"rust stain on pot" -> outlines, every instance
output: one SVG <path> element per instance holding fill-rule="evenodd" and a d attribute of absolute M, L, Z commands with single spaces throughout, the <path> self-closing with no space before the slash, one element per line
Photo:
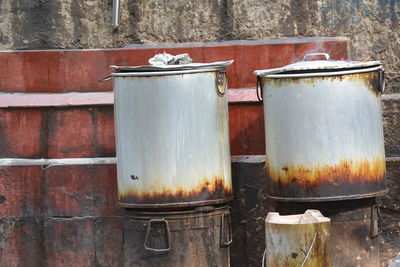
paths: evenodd
<path fill-rule="evenodd" d="M 122 194 L 119 194 L 119 201 L 123 204 L 127 204 L 133 206 L 150 204 L 167 206 L 188 205 L 188 202 L 195 202 L 204 201 L 206 204 L 214 200 L 220 203 L 228 201 L 232 198 L 232 188 L 226 185 L 223 179 L 219 177 L 216 177 L 211 180 L 207 180 L 195 187 L 190 189 L 179 187 L 175 190 L 158 188 L 154 188 L 148 192 L 142 193 L 132 190 L 128 190 Z"/>
<path fill-rule="evenodd" d="M 262 78 L 261 83 L 262 87 L 272 85 L 275 87 L 285 87 L 290 84 L 296 84 L 305 83 L 310 85 L 314 85 L 320 81 L 326 81 L 335 82 L 342 81 L 346 79 L 350 81 L 357 82 L 362 82 L 376 97 L 380 96 L 381 84 L 380 75 L 379 71 L 370 71 L 372 72 L 350 74 L 346 74 L 331 76 L 309 77 L 298 77 L 276 78 Z"/>
<path fill-rule="evenodd" d="M 278 180 L 282 184 L 298 183 L 310 186 L 315 185 L 323 181 L 334 183 L 341 183 L 343 182 L 356 183 L 364 181 L 377 181 L 383 179 L 385 173 L 386 165 L 384 158 L 376 158 L 371 161 L 366 160 L 362 161 L 357 161 L 349 159 L 343 160 L 338 164 L 332 165 L 316 164 L 315 167 L 307 167 L 300 164 L 297 165 L 291 164 L 283 166 L 280 171 L 277 171 L 267 163 L 271 180 Z"/>
<path fill-rule="evenodd" d="M 371 160 L 358 161 L 349 159 L 343 159 L 337 165 L 316 164 L 310 167 L 299 164 L 290 164 L 283 166 L 278 169 L 266 162 L 270 181 L 269 193 L 275 196 L 289 196 L 294 197 L 317 196 L 321 193 L 324 195 L 337 195 L 341 192 L 346 195 L 354 193 L 373 192 L 384 189 L 384 180 L 386 165 L 384 157 L 378 157 Z M 355 189 L 354 185 L 358 185 Z"/>

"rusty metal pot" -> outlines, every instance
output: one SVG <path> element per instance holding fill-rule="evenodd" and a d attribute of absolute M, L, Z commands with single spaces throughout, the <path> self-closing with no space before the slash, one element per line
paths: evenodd
<path fill-rule="evenodd" d="M 349 62 L 330 60 L 328 54 L 316 54 L 326 57 L 326 60 L 307 61 L 313 54 L 305 55 L 304 61 L 293 64 L 277 69 L 254 71 L 261 87 L 264 106 L 266 137 L 266 162 L 269 180 L 268 194 L 271 198 L 282 201 L 328 201 L 364 198 L 385 194 L 386 190 L 384 183 L 385 166 L 384 138 L 380 95 L 384 89 L 384 74 L 380 61 L 360 62 Z"/>
<path fill-rule="evenodd" d="M 319 209 L 323 214 L 331 219 L 331 231 L 332 253 L 333 266 L 342 267 L 372 267 L 379 266 L 380 262 L 379 253 L 379 235 L 381 231 L 381 226 L 380 211 L 379 207 L 376 203 L 374 198 L 369 199 L 347 200 L 343 201 L 303 203 L 293 202 L 280 202 L 276 209 L 282 214 L 286 214 L 301 213 L 308 209 Z"/>
<path fill-rule="evenodd" d="M 173 267 L 206 267 L 210 266 L 221 267 L 230 267 L 230 261 L 229 247 L 232 241 L 232 233 L 230 215 L 230 210 L 226 207 L 215 208 L 203 206 L 201 210 L 185 212 L 171 212 L 167 213 L 141 212 L 131 211 L 125 216 L 124 223 L 124 238 L 125 264 L 128 266 L 139 266 L 160 267 L 158 266 Z"/>
<path fill-rule="evenodd" d="M 232 200 L 232 189 L 228 121 L 228 108 L 225 93 L 227 86 L 226 68 L 232 61 L 212 63 L 158 66 L 116 67 L 117 72 L 112 74 L 114 81 L 115 113 L 116 123 L 118 190 L 118 201 L 124 208 L 179 208 L 224 203 Z"/>
<path fill-rule="evenodd" d="M 266 218 L 265 224 L 266 247 L 262 262 L 262 266 L 273 267 L 277 267 L 284 266 L 288 267 L 309 266 L 321 266 L 328 267 L 332 266 L 331 249 L 331 228 L 330 219 L 325 217 L 317 210 L 308 210 L 303 214 L 288 215 L 283 216 L 276 212 L 269 212 Z"/>

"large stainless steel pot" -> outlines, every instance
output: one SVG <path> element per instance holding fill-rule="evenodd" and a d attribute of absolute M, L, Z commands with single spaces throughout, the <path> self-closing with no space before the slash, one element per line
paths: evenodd
<path fill-rule="evenodd" d="M 225 69 L 232 61 L 207 64 L 196 64 L 156 67 L 152 66 L 132 67 L 117 67 L 117 73 L 113 73 L 114 85 L 117 151 L 118 195 L 119 202 L 123 207 L 144 208 L 176 208 L 223 203 L 232 200 L 232 189 L 228 121 L 228 108 L 225 93 L 227 85 Z"/>
<path fill-rule="evenodd" d="M 363 198 L 384 194 L 385 157 L 382 116 L 380 95 L 384 88 L 383 70 L 379 61 L 361 62 L 349 62 L 330 60 L 328 55 L 324 54 L 326 60 L 307 61 L 311 55 L 306 55 L 304 61 L 293 64 L 277 69 L 255 71 L 262 90 L 264 104 L 267 166 L 269 181 L 268 193 L 271 198 L 286 201 L 320 201 Z"/>

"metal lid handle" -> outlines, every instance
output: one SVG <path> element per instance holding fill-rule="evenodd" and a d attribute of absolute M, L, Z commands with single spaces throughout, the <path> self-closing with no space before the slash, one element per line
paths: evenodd
<path fill-rule="evenodd" d="M 309 54 L 305 54 L 303 60 L 303 61 L 307 61 L 307 58 L 313 56 L 325 56 L 326 60 L 329 60 L 330 58 L 329 54 L 325 53 L 307 53 Z"/>

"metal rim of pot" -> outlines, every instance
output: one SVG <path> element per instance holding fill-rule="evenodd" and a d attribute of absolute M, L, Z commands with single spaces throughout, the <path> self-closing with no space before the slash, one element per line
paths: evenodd
<path fill-rule="evenodd" d="M 180 65 L 165 65 L 155 66 L 151 65 L 139 66 L 111 66 L 116 72 L 111 73 L 110 75 L 103 78 L 98 81 L 105 82 L 110 80 L 116 77 L 145 77 L 164 76 L 184 74 L 202 73 L 209 72 L 217 72 L 216 79 L 216 90 L 218 95 L 224 96 L 228 88 L 228 80 L 226 70 L 235 60 L 227 60 L 229 61 L 224 61 L 208 63 L 195 63 Z"/>
<path fill-rule="evenodd" d="M 330 60 L 329 54 L 325 53 L 311 53 L 304 55 L 303 61 L 288 65 L 280 68 L 254 71 L 254 73 L 257 77 L 256 88 L 257 97 L 259 101 L 262 101 L 262 79 L 265 78 L 275 79 L 296 78 L 328 77 L 371 72 L 375 71 L 379 71 L 380 86 L 379 89 L 380 93 L 383 93 L 385 89 L 385 73 L 384 69 L 381 65 L 380 61 L 375 61 L 351 63 L 335 60 Z M 324 56 L 326 60 L 306 60 L 311 56 Z"/>
<path fill-rule="evenodd" d="M 219 68 L 210 68 L 192 69 L 188 70 L 166 71 L 161 71 L 139 72 L 122 72 L 112 73 L 111 75 L 104 78 L 100 81 L 107 81 L 113 78 L 118 77 L 145 77 L 164 76 L 184 74 L 204 73 L 207 72 L 217 72 L 216 79 L 216 91 L 219 96 L 224 96 L 227 91 L 228 87 L 228 80 L 226 70 L 223 66 Z"/>
<path fill-rule="evenodd" d="M 348 71 L 352 73 L 361 73 L 365 69 L 375 68 L 382 69 L 381 62 L 379 61 L 357 62 L 350 62 L 339 60 L 331 60 L 329 54 L 325 53 L 313 53 L 305 55 L 303 61 L 301 61 L 278 68 L 261 70 L 255 70 L 253 73 L 258 76 L 262 77 L 275 78 L 282 78 L 274 75 L 285 75 L 283 77 L 293 77 L 299 77 L 332 76 L 328 74 L 333 72 L 337 73 L 346 72 Z M 306 60 L 311 56 L 324 56 L 326 60 Z"/>
<path fill-rule="evenodd" d="M 179 202 L 175 203 L 170 203 L 158 204 L 157 203 L 156 208 L 177 208 L 191 206 L 202 206 L 211 205 L 209 204 L 217 205 L 229 202 L 233 200 L 233 196 L 230 196 L 225 198 L 212 200 L 207 201 L 207 203 L 204 203 L 204 201 L 188 201 L 183 203 Z M 153 204 L 131 204 L 123 202 L 118 201 L 119 204 L 124 206 L 126 208 L 140 208 L 142 209 L 153 208 L 156 206 Z M 219 94 L 218 91 L 217 89 L 217 93 Z M 222 96 L 224 95 L 219 95 Z"/>
<path fill-rule="evenodd" d="M 381 65 L 376 67 L 367 68 L 363 69 L 345 70 L 329 72 L 321 72 L 309 73 L 289 74 L 271 74 L 264 76 L 260 76 L 263 78 L 302 78 L 321 77 L 338 76 L 340 75 L 353 74 L 370 72 L 382 69 Z"/>
<path fill-rule="evenodd" d="M 363 194 L 361 195 L 349 195 L 333 196 L 328 199 L 324 199 L 324 201 L 328 201 L 332 202 L 337 201 L 352 199 L 352 200 L 369 198 L 374 197 L 381 196 L 387 194 L 390 190 L 387 188 L 376 192 Z M 321 201 L 321 197 L 296 198 L 284 197 L 273 196 L 267 195 L 270 199 L 278 201 L 287 202 L 301 202 L 305 201 L 310 202 L 319 202 Z"/>
<path fill-rule="evenodd" d="M 113 77 L 141 77 L 160 76 L 177 75 L 182 74 L 201 73 L 208 72 L 223 71 L 226 69 L 224 68 L 202 68 L 200 69 L 181 70 L 159 71 L 155 71 L 135 72 L 115 72 L 110 75 Z"/>

